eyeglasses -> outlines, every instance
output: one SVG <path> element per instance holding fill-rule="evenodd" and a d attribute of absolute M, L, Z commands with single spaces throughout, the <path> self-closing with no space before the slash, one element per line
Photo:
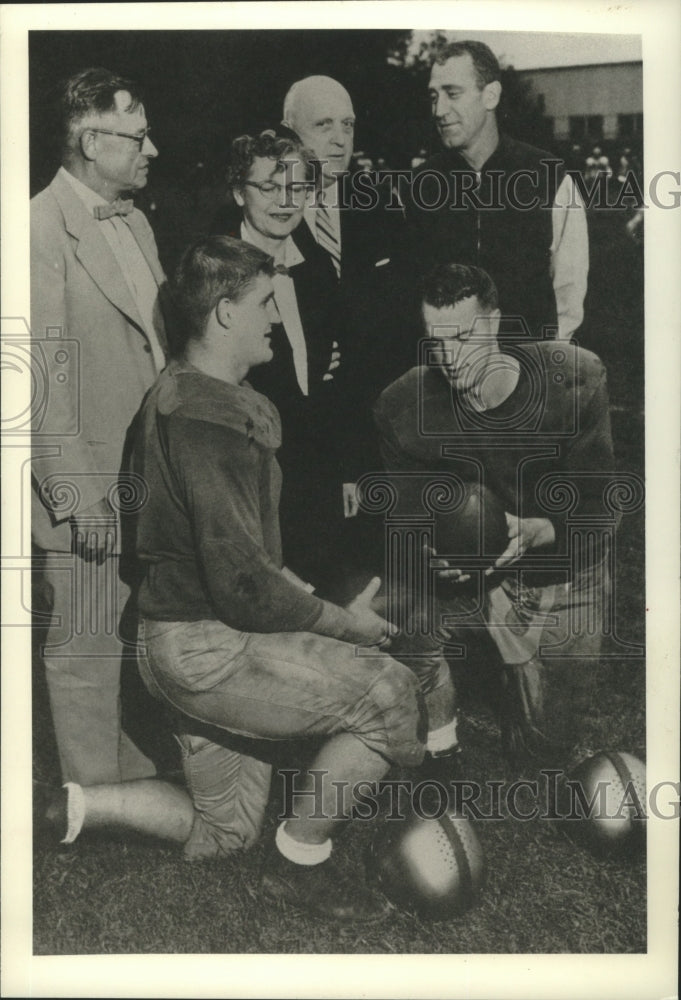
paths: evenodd
<path fill-rule="evenodd" d="M 257 189 L 263 197 L 271 199 L 285 192 L 287 200 L 292 196 L 300 195 L 304 194 L 313 188 L 313 182 L 297 182 L 286 185 L 278 185 L 271 182 L 256 182 L 244 181 L 242 185 L 253 187 Z"/>
<path fill-rule="evenodd" d="M 88 131 L 127 138 L 137 142 L 140 151 L 151 130 L 148 126 L 140 133 L 130 133 L 100 128 L 89 128 Z"/>

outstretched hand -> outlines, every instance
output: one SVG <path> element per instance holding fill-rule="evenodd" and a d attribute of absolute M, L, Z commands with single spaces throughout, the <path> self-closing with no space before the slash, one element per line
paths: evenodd
<path fill-rule="evenodd" d="M 520 518 L 505 511 L 505 516 L 508 528 L 508 545 L 492 566 L 485 570 L 485 575 L 489 576 L 496 571 L 517 562 L 528 550 L 552 544 L 555 540 L 555 530 L 551 521 L 545 518 Z M 426 546 L 425 550 L 430 559 L 430 564 L 437 572 L 438 577 L 453 583 L 466 583 L 471 575 L 455 567 L 449 559 L 439 557 L 432 547 Z"/>
<path fill-rule="evenodd" d="M 351 640 L 369 645 L 377 645 L 385 641 L 388 636 L 396 633 L 397 628 L 380 616 L 372 609 L 371 605 L 381 586 L 381 578 L 373 577 L 364 589 L 344 608 L 353 619 L 352 624 L 353 635 Z"/>
<path fill-rule="evenodd" d="M 436 551 L 432 546 L 424 545 L 424 551 L 430 560 L 430 567 L 436 570 L 438 578 L 453 583 L 464 583 L 470 579 L 470 575 L 455 567 L 450 560 L 438 556 Z"/>
<path fill-rule="evenodd" d="M 486 575 L 492 574 L 495 570 L 512 564 L 520 559 L 528 550 L 551 544 L 555 541 L 555 530 L 552 522 L 545 518 L 520 518 L 507 512 L 505 515 L 508 526 L 509 545 L 496 561 L 493 566 L 485 571 Z"/>

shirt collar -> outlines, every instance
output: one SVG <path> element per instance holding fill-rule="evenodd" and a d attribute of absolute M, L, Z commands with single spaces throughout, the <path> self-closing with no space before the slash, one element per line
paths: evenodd
<path fill-rule="evenodd" d="M 96 206 L 109 204 L 102 196 L 84 184 L 61 165 L 59 172 L 62 177 L 70 184 L 76 194 L 84 204 L 90 215 Z"/>
<path fill-rule="evenodd" d="M 507 136 L 503 132 L 499 131 L 499 138 L 497 144 L 481 167 L 476 171 L 474 167 L 470 165 L 461 152 L 457 149 L 448 149 L 444 151 L 450 162 L 455 164 L 457 169 L 461 169 L 475 173 L 480 174 L 493 168 L 496 161 L 500 158 L 504 159 L 508 151 L 509 145 L 509 141 Z"/>
<path fill-rule="evenodd" d="M 308 193 L 306 200 L 306 210 L 312 210 L 316 208 L 321 199 L 329 211 L 338 210 L 340 200 L 339 181 L 337 178 L 332 184 L 325 188 L 322 188 L 320 192 L 312 190 Z"/>
<path fill-rule="evenodd" d="M 290 234 L 281 243 L 273 257 L 274 263 L 290 268 L 304 261 L 304 257 Z M 240 231 L 241 239 L 269 254 L 269 250 L 265 247 L 265 239 L 244 219 L 241 224 Z"/>

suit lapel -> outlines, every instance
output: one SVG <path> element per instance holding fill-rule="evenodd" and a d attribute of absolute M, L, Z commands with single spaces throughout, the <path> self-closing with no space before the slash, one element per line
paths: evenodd
<path fill-rule="evenodd" d="M 318 244 L 306 219 L 304 219 L 293 232 L 292 237 L 298 249 L 306 261 L 314 261 L 323 262 L 333 287 L 339 282 L 330 254 Z M 290 270 L 296 286 L 300 274 L 304 274 L 306 269 L 297 265 Z"/>
<path fill-rule="evenodd" d="M 167 356 L 169 351 L 168 339 L 163 312 L 161 306 L 164 301 L 168 309 L 166 278 L 159 260 L 155 245 L 150 238 L 151 234 L 149 226 L 141 212 L 135 209 L 127 218 L 128 224 L 149 266 L 153 276 L 159 288 L 159 294 L 154 311 L 153 321 L 157 337 Z"/>
<path fill-rule="evenodd" d="M 340 211 L 341 223 L 341 238 L 342 252 L 347 254 L 347 263 L 353 262 L 362 256 L 362 251 L 366 252 L 367 243 L 371 241 L 371 226 L 365 226 L 362 233 L 360 226 L 363 220 L 362 213 L 351 210 Z"/>
<path fill-rule="evenodd" d="M 292 233 L 292 238 L 298 249 L 302 255 L 306 259 L 312 255 L 319 246 L 311 229 L 306 216 L 303 220 Z"/>
<path fill-rule="evenodd" d="M 127 216 L 127 222 L 142 252 L 159 287 L 165 282 L 165 276 L 161 267 L 155 248 L 150 242 L 148 224 L 145 224 L 143 214 L 136 209 L 131 214 Z"/>
<path fill-rule="evenodd" d="M 67 181 L 57 175 L 52 182 L 51 188 L 63 212 L 66 230 L 78 241 L 75 253 L 78 259 L 108 300 L 123 313 L 144 333 L 142 319 L 123 275 L 110 247 L 102 233 L 97 222 L 88 212 L 85 206 L 72 189 Z"/>
<path fill-rule="evenodd" d="M 300 250 L 304 253 L 303 247 L 310 239 L 316 244 L 316 235 L 313 229 L 313 218 L 306 213 L 301 223 L 294 232 L 293 237 Z"/>

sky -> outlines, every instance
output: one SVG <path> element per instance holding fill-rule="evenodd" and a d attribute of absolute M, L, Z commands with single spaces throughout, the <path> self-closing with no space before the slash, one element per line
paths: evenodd
<path fill-rule="evenodd" d="M 641 39 L 639 35 L 537 33 L 522 31 L 517 32 L 499 31 L 471 31 L 465 30 L 458 32 L 447 32 L 458 40 L 468 39 L 486 42 L 505 65 L 512 65 L 518 70 L 560 66 L 581 65 L 642 60 Z M 429 32 L 417 31 L 414 36 L 426 37 Z"/>

